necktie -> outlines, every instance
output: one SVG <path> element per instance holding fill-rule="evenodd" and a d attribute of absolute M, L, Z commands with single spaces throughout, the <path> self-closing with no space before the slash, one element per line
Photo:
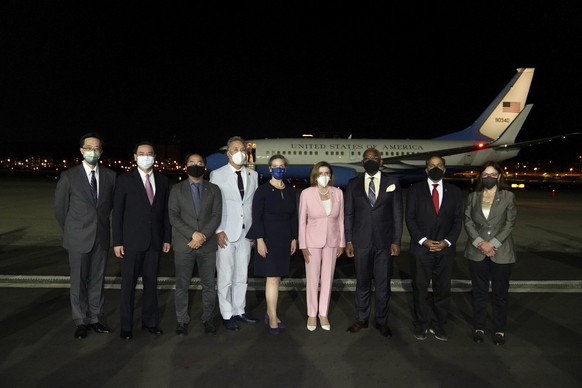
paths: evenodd
<path fill-rule="evenodd" d="M 371 205 L 374 206 L 376 199 L 375 185 L 374 181 L 374 177 L 370 177 L 370 179 L 368 191 L 368 197 Z"/>
<path fill-rule="evenodd" d="M 145 185 L 146 191 L 150 204 L 153 204 L 154 198 L 154 194 L 153 189 L 151 185 L 150 178 L 150 174 L 146 174 L 146 178 Z"/>
<path fill-rule="evenodd" d="M 200 183 L 192 183 L 191 185 L 193 198 L 194 204 L 196 211 L 197 214 L 199 214 L 201 209 L 201 200 Z"/>
<path fill-rule="evenodd" d="M 432 197 L 434 207 L 437 214 L 439 213 L 439 207 L 440 209 L 439 200 L 439 194 L 437 188 L 438 188 L 438 184 L 433 184 Z"/>
<path fill-rule="evenodd" d="M 94 170 L 91 171 L 91 176 L 90 185 L 92 196 L 95 204 L 97 204 L 97 198 L 98 200 L 97 193 L 97 183 Z"/>
<path fill-rule="evenodd" d="M 240 169 L 239 171 L 236 171 L 237 177 L 238 186 L 240 193 L 241 197 L 241 201 L 244 197 L 244 187 L 242 177 Z"/>

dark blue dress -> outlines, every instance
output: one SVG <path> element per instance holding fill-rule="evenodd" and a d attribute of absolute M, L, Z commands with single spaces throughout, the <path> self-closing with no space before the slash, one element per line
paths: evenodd
<path fill-rule="evenodd" d="M 253 223 L 246 237 L 252 239 L 263 238 L 267 247 L 268 252 L 266 258 L 261 257 L 255 249 L 254 258 L 254 275 L 261 277 L 273 277 L 288 276 L 290 269 L 290 251 L 292 239 L 297 239 L 298 231 L 297 199 L 295 191 L 290 185 L 286 185 L 284 189 L 277 189 L 268 182 L 258 187 L 254 195 L 252 209 Z"/>

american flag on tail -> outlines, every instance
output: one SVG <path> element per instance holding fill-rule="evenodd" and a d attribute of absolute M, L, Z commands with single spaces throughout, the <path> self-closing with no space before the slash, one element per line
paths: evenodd
<path fill-rule="evenodd" d="M 518 113 L 521 111 L 520 106 L 521 105 L 520 102 L 503 102 L 502 106 L 503 108 L 503 112 L 510 113 Z"/>

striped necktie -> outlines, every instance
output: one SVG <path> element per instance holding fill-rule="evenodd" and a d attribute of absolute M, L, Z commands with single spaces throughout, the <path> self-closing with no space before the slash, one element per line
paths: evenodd
<path fill-rule="evenodd" d="M 376 193 L 375 188 L 374 177 L 370 177 L 370 180 L 368 190 L 368 196 L 371 206 L 374 206 L 376 199 Z"/>
<path fill-rule="evenodd" d="M 97 204 L 98 197 L 97 190 L 97 183 L 95 175 L 95 170 L 92 170 L 91 173 L 90 184 L 92 196 L 95 204 Z"/>

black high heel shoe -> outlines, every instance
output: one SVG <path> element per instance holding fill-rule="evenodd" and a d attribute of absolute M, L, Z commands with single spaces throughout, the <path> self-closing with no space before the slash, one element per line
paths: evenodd
<path fill-rule="evenodd" d="M 264 317 L 264 322 L 271 332 L 271 334 L 279 334 L 280 330 L 285 329 L 286 326 L 281 322 L 278 322 L 278 327 L 276 328 L 271 328 L 270 325 L 270 319 L 267 313 L 266 313 Z M 275 331 L 276 329 L 277 333 L 273 333 L 272 331 Z"/>

